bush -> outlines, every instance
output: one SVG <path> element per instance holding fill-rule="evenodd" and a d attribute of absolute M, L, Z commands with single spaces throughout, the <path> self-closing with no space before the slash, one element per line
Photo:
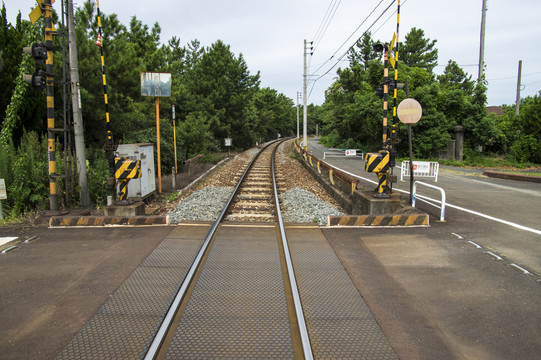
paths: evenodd
<path fill-rule="evenodd" d="M 108 195 L 113 192 L 107 184 L 107 179 L 109 176 L 109 166 L 106 151 L 102 149 L 88 149 L 87 154 L 87 167 L 90 202 L 100 207 L 106 203 L 107 194 Z"/>
<path fill-rule="evenodd" d="M 225 158 L 225 154 L 207 154 L 196 161 L 199 163 L 208 163 L 215 164 L 219 162 Z"/>
<path fill-rule="evenodd" d="M 333 129 L 330 133 L 326 135 L 321 137 L 320 142 L 321 143 L 327 147 L 338 147 L 341 141 L 341 138 L 337 129 Z"/>
<path fill-rule="evenodd" d="M 517 138 L 513 143 L 510 148 L 510 152 L 513 157 L 520 163 L 532 162 L 541 163 L 541 159 L 536 155 L 540 154 L 541 149 L 539 147 L 539 140 L 537 140 L 531 135 L 525 135 Z"/>
<path fill-rule="evenodd" d="M 48 182 L 47 138 L 43 138 L 40 142 L 39 136 L 34 132 L 25 133 L 22 136 L 19 148 L 15 150 L 13 143 L 4 144 L 0 161 L 0 177 L 5 179 L 7 195 L 9 199 L 5 200 L 7 217 L 16 217 L 28 211 L 46 209 L 49 191 Z"/>

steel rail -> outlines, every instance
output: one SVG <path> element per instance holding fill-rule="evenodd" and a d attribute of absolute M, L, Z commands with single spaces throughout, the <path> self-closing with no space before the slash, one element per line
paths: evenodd
<path fill-rule="evenodd" d="M 284 226 L 281 213 L 276 183 L 275 170 L 275 153 L 277 148 L 275 148 L 272 154 L 271 168 L 276 211 L 282 242 L 288 274 L 290 281 L 291 289 L 299 331 L 305 360 L 313 360 L 313 355 L 306 325 L 298 288 L 296 283 L 294 271 Z"/>
<path fill-rule="evenodd" d="M 146 360 L 151 360 L 155 359 L 166 336 L 181 303 L 184 298 L 204 255 L 219 225 L 222 221 L 231 204 L 233 199 L 236 195 L 241 184 L 254 163 L 262 152 L 275 142 L 275 141 L 268 144 L 258 152 L 249 164 L 238 182 L 222 211 L 205 236 L 203 243 L 199 248 L 189 268 L 187 275 L 170 306 L 144 358 Z"/>

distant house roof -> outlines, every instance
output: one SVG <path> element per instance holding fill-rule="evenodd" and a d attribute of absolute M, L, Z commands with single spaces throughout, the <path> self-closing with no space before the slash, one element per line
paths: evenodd
<path fill-rule="evenodd" d="M 499 116 L 504 114 L 503 109 L 501 106 L 489 106 L 486 108 L 489 114 L 495 114 Z"/>

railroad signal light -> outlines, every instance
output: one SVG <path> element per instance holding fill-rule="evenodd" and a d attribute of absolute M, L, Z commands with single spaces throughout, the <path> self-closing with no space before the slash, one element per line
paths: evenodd
<path fill-rule="evenodd" d="M 38 70 L 33 74 L 32 75 L 28 74 L 24 74 L 22 79 L 33 87 L 38 90 L 42 90 L 46 88 L 47 86 L 47 76 L 46 72 L 42 70 Z"/>
<path fill-rule="evenodd" d="M 31 55 L 39 66 L 44 64 L 48 58 L 47 52 L 48 50 L 46 46 L 44 44 L 40 43 L 35 43 L 30 47 L 24 47 L 23 50 L 25 53 Z"/>
<path fill-rule="evenodd" d="M 23 52 L 32 56 L 32 57 L 36 62 L 37 65 L 41 65 L 45 64 L 46 60 L 48 59 L 47 48 L 43 43 L 38 42 L 33 44 L 29 47 L 24 47 Z M 45 89 L 47 86 L 47 73 L 43 70 L 39 69 L 33 74 L 23 74 L 23 80 L 29 84 L 36 89 Z"/>
<path fill-rule="evenodd" d="M 383 98 L 384 93 L 384 89 L 383 88 L 384 84 L 382 83 L 380 84 L 379 84 L 377 89 L 376 90 L 376 95 L 381 98 Z M 394 81 L 389 81 L 388 86 L 388 93 L 390 93 L 394 91 L 395 89 L 395 85 Z M 396 89 L 403 89 L 404 87 L 404 83 L 397 83 Z"/>

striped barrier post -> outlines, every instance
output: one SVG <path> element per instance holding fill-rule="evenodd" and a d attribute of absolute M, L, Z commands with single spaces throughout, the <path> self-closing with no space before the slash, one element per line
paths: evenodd
<path fill-rule="evenodd" d="M 119 194 L 120 202 L 124 204 L 128 202 L 128 190 L 127 188 L 129 180 L 141 177 L 141 171 L 140 160 L 134 160 L 123 157 L 117 157 L 114 159 L 115 163 L 115 177 L 118 181 L 119 187 Z"/>
<path fill-rule="evenodd" d="M 373 196 L 380 198 L 388 198 L 387 190 L 388 190 L 387 180 L 389 169 L 390 155 L 390 151 L 382 150 L 377 153 L 371 153 L 367 154 L 365 161 L 365 170 L 368 172 L 376 173 L 378 177 L 378 186 L 376 190 L 377 194 Z"/>

